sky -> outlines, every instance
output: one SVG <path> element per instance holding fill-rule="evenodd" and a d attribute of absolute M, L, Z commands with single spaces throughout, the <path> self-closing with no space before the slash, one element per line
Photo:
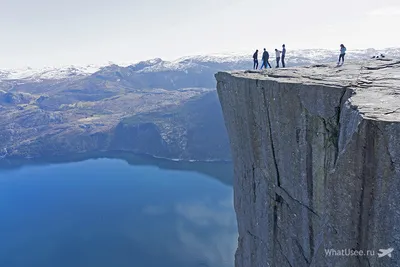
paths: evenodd
<path fill-rule="evenodd" d="M 183 56 L 226 52 L 249 51 L 250 56 L 255 49 L 261 49 L 265 47 L 269 50 L 281 47 L 284 42 L 289 53 L 291 49 L 318 48 L 337 49 L 342 42 L 348 49 L 400 47 L 400 37 L 397 27 L 400 23 L 400 0 L 394 0 L 254 0 L 125 0 L 0 0 L 0 68 L 40 67 L 53 66 L 99 64 L 110 62 L 135 62 L 152 58 L 161 58 L 165 60 L 173 60 Z"/>

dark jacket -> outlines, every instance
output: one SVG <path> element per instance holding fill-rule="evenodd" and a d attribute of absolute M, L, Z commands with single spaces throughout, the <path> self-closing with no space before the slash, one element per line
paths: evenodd
<path fill-rule="evenodd" d="M 262 57 L 263 60 L 265 61 L 269 59 L 269 53 L 266 51 L 264 51 Z"/>
<path fill-rule="evenodd" d="M 253 58 L 254 60 L 258 60 L 258 51 L 253 54 Z"/>

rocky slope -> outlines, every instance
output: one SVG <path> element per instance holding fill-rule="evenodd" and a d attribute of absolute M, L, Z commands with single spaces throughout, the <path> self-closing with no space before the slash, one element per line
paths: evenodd
<path fill-rule="evenodd" d="M 114 65 L 107 66 L 92 74 L 72 68 L 75 74 L 57 76 L 50 76 L 49 71 L 15 79 L 5 78 L 0 83 L 0 157 L 47 157 L 51 155 L 67 155 L 97 151 L 128 151 L 168 158 L 188 160 L 230 160 L 229 144 L 220 106 L 215 89 L 215 83 L 212 79 L 215 70 L 210 68 L 206 71 L 197 64 L 191 68 L 166 70 L 160 67 L 166 64 L 157 59 L 139 63 L 125 67 Z M 158 71 L 145 72 L 146 68 L 158 66 Z"/>
<path fill-rule="evenodd" d="M 51 92 L 47 97 L 39 94 L 0 92 L 0 151 L 2 156 L 9 157 L 42 157 L 99 151 L 128 151 L 162 157 L 189 160 L 228 160 L 230 156 L 228 140 L 216 92 L 208 89 L 195 88 L 170 91 L 162 89 L 154 89 L 150 91 L 128 91 L 121 93 L 103 91 L 88 93 L 82 97 L 79 93 Z"/>
<path fill-rule="evenodd" d="M 269 70 L 261 73 L 247 72 L 216 73 L 218 92 L 230 140 L 235 171 L 234 192 L 239 231 L 238 249 L 236 255 L 236 267 L 254 267 L 277 266 L 281 267 L 324 266 L 400 266 L 400 258 L 396 256 L 378 258 L 378 250 L 393 247 L 396 254 L 400 247 L 400 212 L 400 61 L 381 61 L 371 60 L 338 67 L 322 65 L 300 68 Z M 373 250 L 374 256 L 326 256 L 328 249 L 362 251 Z"/>
<path fill-rule="evenodd" d="M 223 70 L 246 69 L 252 66 L 251 53 L 235 53 L 185 57 L 172 61 L 165 61 L 159 58 L 126 65 L 111 64 L 104 66 L 93 66 L 35 69 L 7 70 L 0 70 L 0 155 L 31 157 L 88 152 L 94 150 L 125 150 L 151 154 L 161 157 L 203 160 L 230 159 L 228 140 L 221 113 L 220 105 L 216 96 L 214 73 Z M 307 50 L 288 51 L 287 61 L 289 66 L 325 61 L 336 61 L 337 51 L 311 49 Z M 383 53 L 390 55 L 400 54 L 400 49 L 393 48 L 382 51 L 370 50 L 354 50 L 349 53 L 348 58 L 368 58 L 372 55 Z"/>

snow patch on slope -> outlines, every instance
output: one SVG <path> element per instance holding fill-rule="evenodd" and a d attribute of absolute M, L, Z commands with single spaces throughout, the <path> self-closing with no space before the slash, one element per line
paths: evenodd
<path fill-rule="evenodd" d="M 8 70 L 0 70 L 0 80 L 28 80 L 33 81 L 52 80 L 70 78 L 68 77 L 84 76 L 89 75 L 99 70 L 100 70 L 100 66 L 92 65 L 85 66 L 70 66 L 57 68 L 55 67 L 47 67 L 40 69 L 34 69 L 27 67 L 27 68 Z"/>
<path fill-rule="evenodd" d="M 194 69 L 200 71 L 209 68 L 210 64 L 227 64 L 244 63 L 249 62 L 251 68 L 252 55 L 254 51 L 238 51 L 236 52 L 230 52 L 201 55 L 197 55 L 185 56 L 172 61 L 164 61 L 160 58 L 156 58 L 145 61 L 141 61 L 134 64 L 127 62 L 123 62 L 117 63 L 111 62 L 101 65 L 73 66 L 59 67 L 47 67 L 40 69 L 35 69 L 29 68 L 9 70 L 0 70 L 0 81 L 13 80 L 24 80 L 35 81 L 64 79 L 90 75 L 106 67 L 114 65 L 121 67 L 129 67 L 130 69 L 139 73 L 177 71 L 187 72 Z M 293 50 L 287 49 L 286 60 L 288 64 L 302 65 L 326 62 L 335 61 L 339 54 L 337 50 L 319 49 L 311 49 Z M 391 58 L 400 58 L 400 48 L 390 48 L 378 50 L 371 49 L 363 49 L 353 50 L 349 49 L 346 56 L 346 60 L 360 60 L 383 54 Z M 270 59 L 274 59 L 273 49 L 269 49 Z M 263 51 L 259 48 L 259 57 L 261 57 Z"/>

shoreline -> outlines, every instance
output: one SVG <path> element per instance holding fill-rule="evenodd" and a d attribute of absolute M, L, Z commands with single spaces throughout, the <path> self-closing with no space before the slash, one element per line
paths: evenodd
<path fill-rule="evenodd" d="M 56 155 L 44 155 L 32 157 L 25 156 L 7 155 L 0 158 L 0 168 L 6 168 L 21 167 L 27 165 L 43 165 L 64 163 L 73 162 L 78 162 L 93 159 L 117 159 L 124 160 L 132 164 L 141 164 L 153 162 L 154 165 L 164 164 L 163 163 L 188 165 L 193 164 L 232 164 L 232 160 L 224 159 L 184 159 L 163 157 L 144 153 L 120 150 L 104 150 L 100 151 L 96 151 L 76 153 L 71 153 Z"/>

